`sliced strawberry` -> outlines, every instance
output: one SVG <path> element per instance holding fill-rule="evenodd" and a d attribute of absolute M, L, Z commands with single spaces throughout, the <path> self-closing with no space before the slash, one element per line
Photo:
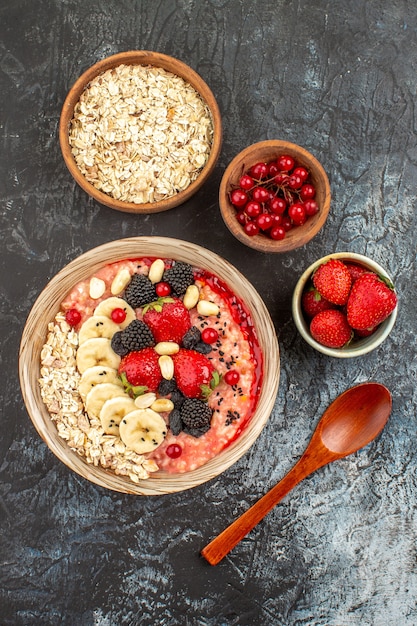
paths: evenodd
<path fill-rule="evenodd" d="M 312 319 L 310 326 L 310 331 L 312 336 L 318 343 L 331 348 L 340 348 L 349 343 L 353 336 L 353 332 L 348 323 L 346 315 L 342 311 L 335 309 L 330 309 L 319 313 Z"/>
<path fill-rule="evenodd" d="M 190 314 L 180 299 L 169 297 L 163 297 L 145 306 L 143 310 L 143 319 L 151 330 L 157 343 L 165 341 L 172 341 L 180 344 L 185 333 L 190 329 L 191 325 Z"/>
<path fill-rule="evenodd" d="M 332 258 L 319 266 L 314 273 L 313 278 L 313 283 L 315 287 L 323 297 L 330 302 L 337 305 L 343 305 L 347 302 L 352 282 L 351 276 L 345 264 L 340 260 Z"/>
<path fill-rule="evenodd" d="M 219 382 L 219 376 L 211 362 L 206 356 L 194 350 L 181 349 L 177 354 L 173 355 L 174 367 L 174 376 L 180 391 L 186 396 L 190 398 L 207 398 L 211 391 Z"/>
<path fill-rule="evenodd" d="M 316 314 L 323 310 L 334 309 L 336 305 L 323 298 L 319 292 L 312 286 L 304 291 L 302 297 L 302 307 L 304 312 L 309 318 L 313 318 Z"/>
<path fill-rule="evenodd" d="M 162 376 L 158 361 L 159 356 L 151 346 L 138 351 L 133 351 L 126 355 L 120 362 L 118 371 L 124 383 L 126 389 L 131 395 L 136 396 L 147 391 L 156 391 L 162 379 Z"/>
<path fill-rule="evenodd" d="M 397 297 L 393 286 L 390 281 L 377 275 L 375 272 L 367 272 L 358 278 L 353 285 L 347 304 L 347 315 L 350 326 L 356 330 L 362 331 L 373 328 L 382 322 L 390 315 L 397 305 Z"/>

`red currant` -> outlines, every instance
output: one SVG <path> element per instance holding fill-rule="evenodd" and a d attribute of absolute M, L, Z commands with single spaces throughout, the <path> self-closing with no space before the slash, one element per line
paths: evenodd
<path fill-rule="evenodd" d="M 287 205 L 286 201 L 282 198 L 278 197 L 275 197 L 269 201 L 269 209 L 275 214 L 280 214 L 284 213 L 287 206 Z"/>
<path fill-rule="evenodd" d="M 166 447 L 166 452 L 167 456 L 173 459 L 179 458 L 181 456 L 182 452 L 183 451 L 181 446 L 175 443 L 168 445 L 167 449 Z"/>
<path fill-rule="evenodd" d="M 65 318 L 67 322 L 70 326 L 76 326 L 81 320 L 81 315 L 79 311 L 77 309 L 73 308 L 68 310 L 65 315 Z"/>
<path fill-rule="evenodd" d="M 307 216 L 311 216 L 315 215 L 318 211 L 318 205 L 316 201 L 314 200 L 307 200 L 304 204 L 305 209 L 306 213 Z"/>
<path fill-rule="evenodd" d="M 248 217 L 253 218 L 258 216 L 261 212 L 262 208 L 259 202 L 252 200 L 247 203 L 245 207 L 245 212 Z"/>
<path fill-rule="evenodd" d="M 283 219 L 283 215 L 281 214 L 273 214 L 271 215 L 272 221 L 272 227 L 281 226 L 282 224 Z"/>
<path fill-rule="evenodd" d="M 240 208 L 244 206 L 247 203 L 248 199 L 247 193 L 241 189 L 236 189 L 231 192 L 230 199 L 232 204 L 237 207 Z"/>
<path fill-rule="evenodd" d="M 218 340 L 219 336 L 218 331 L 215 329 L 210 327 L 206 327 L 201 333 L 201 338 L 204 343 L 211 344 L 215 343 Z"/>
<path fill-rule="evenodd" d="M 273 219 L 270 213 L 261 213 L 256 219 L 256 223 L 260 230 L 264 231 L 267 230 L 271 227 L 273 223 Z"/>
<path fill-rule="evenodd" d="M 258 187 L 253 190 L 252 195 L 252 199 L 255 201 L 263 203 L 268 201 L 269 199 L 269 191 L 263 187 Z"/>
<path fill-rule="evenodd" d="M 268 177 L 273 177 L 277 174 L 278 174 L 280 170 L 276 161 L 273 161 L 268 164 Z"/>
<path fill-rule="evenodd" d="M 236 218 L 239 224 L 243 225 L 246 223 L 247 217 L 244 211 L 241 211 L 236 214 Z"/>
<path fill-rule="evenodd" d="M 295 162 L 293 158 L 291 156 L 287 155 L 281 155 L 277 160 L 278 165 L 281 171 L 288 172 L 294 168 Z"/>
<path fill-rule="evenodd" d="M 282 227 L 287 231 L 291 230 L 293 226 L 291 219 L 287 216 L 284 216 L 282 222 Z"/>
<path fill-rule="evenodd" d="M 301 188 L 299 193 L 302 200 L 309 200 L 314 198 L 316 194 L 316 190 L 314 186 L 311 184 L 303 184 Z"/>
<path fill-rule="evenodd" d="M 227 384 L 232 386 L 237 384 L 239 382 L 240 376 L 239 372 L 236 370 L 229 370 L 224 376 L 224 380 Z"/>
<path fill-rule="evenodd" d="M 124 322 L 126 318 L 126 312 L 124 309 L 120 308 L 116 308 L 112 310 L 111 314 L 111 318 L 116 324 L 120 324 Z"/>
<path fill-rule="evenodd" d="M 304 206 L 302 203 L 294 203 L 289 207 L 288 211 L 288 215 L 294 224 L 294 225 L 299 226 L 304 224 L 306 220 L 306 214 Z"/>
<path fill-rule="evenodd" d="M 302 186 L 303 182 L 302 178 L 298 175 L 293 174 L 289 177 L 288 182 L 288 184 L 291 189 L 298 189 Z"/>
<path fill-rule="evenodd" d="M 293 174 L 297 176 L 300 176 L 303 182 L 308 178 L 309 174 L 308 170 L 305 168 L 301 166 L 294 168 Z"/>
<path fill-rule="evenodd" d="M 286 231 L 282 226 L 278 225 L 279 226 L 273 226 L 269 232 L 269 236 L 274 240 L 280 240 L 284 239 L 286 235 Z"/>
<path fill-rule="evenodd" d="M 170 295 L 172 290 L 170 285 L 166 282 L 162 281 L 156 285 L 155 290 L 156 294 L 160 297 L 165 297 Z"/>
<path fill-rule="evenodd" d="M 288 173 L 283 172 L 279 172 L 274 178 L 274 182 L 278 185 L 282 185 L 286 184 L 289 178 L 289 177 Z"/>
<path fill-rule="evenodd" d="M 268 168 L 267 164 L 263 162 L 261 162 L 254 164 L 249 170 L 249 175 L 256 179 L 261 179 L 265 178 L 268 174 Z"/>
<path fill-rule="evenodd" d="M 259 228 L 255 222 L 250 221 L 245 224 L 244 229 L 245 233 L 249 236 L 255 236 L 260 233 L 259 232 Z"/>
<path fill-rule="evenodd" d="M 240 178 L 239 183 L 240 188 L 246 191 L 251 190 L 254 186 L 254 181 L 252 177 L 246 174 L 245 174 Z"/>

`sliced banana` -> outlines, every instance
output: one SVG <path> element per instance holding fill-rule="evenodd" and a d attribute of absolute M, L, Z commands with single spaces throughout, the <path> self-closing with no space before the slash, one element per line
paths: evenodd
<path fill-rule="evenodd" d="M 120 328 L 123 329 L 128 326 L 129 323 L 135 319 L 136 319 L 136 315 L 134 309 L 124 300 L 115 296 L 106 299 L 99 303 L 94 312 L 94 315 L 100 315 L 105 316 L 111 319 L 111 314 L 114 309 L 120 308 L 126 311 L 126 317 L 123 323 L 119 324 Z"/>
<path fill-rule="evenodd" d="M 127 396 L 122 387 L 112 383 L 104 383 L 94 386 L 86 396 L 85 405 L 86 410 L 89 416 L 99 418 L 101 410 L 105 402 L 112 398 L 119 397 L 123 397 Z"/>
<path fill-rule="evenodd" d="M 120 330 L 120 326 L 111 320 L 109 317 L 101 315 L 94 315 L 83 323 L 80 329 L 78 338 L 80 345 L 90 338 L 99 337 L 103 337 L 111 339 L 116 332 Z"/>
<path fill-rule="evenodd" d="M 107 383 L 113 383 L 123 388 L 123 383 L 119 377 L 116 369 L 105 366 L 101 366 L 97 365 L 86 369 L 82 375 L 78 387 L 78 391 L 84 401 L 89 391 L 98 384 Z"/>
<path fill-rule="evenodd" d="M 119 425 L 121 420 L 130 412 L 137 410 L 137 408 L 133 399 L 126 395 L 118 397 L 118 396 L 106 400 L 102 406 L 99 417 L 105 433 L 119 436 Z"/>
<path fill-rule="evenodd" d="M 111 343 L 110 339 L 102 337 L 95 337 L 87 340 L 78 347 L 76 358 L 77 368 L 82 375 L 87 369 L 98 365 L 101 366 L 106 366 L 117 370 L 120 362 L 120 357 L 115 353 L 111 347 Z"/>
<path fill-rule="evenodd" d="M 138 454 L 144 454 L 157 448 L 163 441 L 167 433 L 167 427 L 163 418 L 157 413 L 149 408 L 135 410 L 127 414 L 121 421 L 119 425 L 119 434 L 121 439 L 125 445 L 133 450 Z"/>

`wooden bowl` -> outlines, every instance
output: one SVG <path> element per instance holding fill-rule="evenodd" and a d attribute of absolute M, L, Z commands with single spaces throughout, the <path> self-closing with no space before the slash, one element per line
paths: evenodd
<path fill-rule="evenodd" d="M 149 51 L 130 51 L 113 55 L 98 62 L 83 73 L 71 88 L 66 98 L 62 109 L 59 126 L 59 140 L 64 160 L 70 172 L 78 184 L 92 197 L 100 203 L 116 210 L 133 213 L 154 213 L 164 211 L 180 205 L 190 198 L 207 181 L 215 166 L 220 152 L 222 140 L 222 125 L 220 112 L 216 101 L 212 92 L 208 86 L 196 72 L 184 63 L 172 57 L 160 53 Z M 90 183 L 81 172 L 74 159 L 69 141 L 69 130 L 75 107 L 85 89 L 94 78 L 106 71 L 121 65 L 141 65 L 161 68 L 182 78 L 196 90 L 207 104 L 211 114 L 213 126 L 213 136 L 212 145 L 208 160 L 198 176 L 188 187 L 172 196 L 158 201 L 139 204 L 121 201 L 99 190 Z"/>
<path fill-rule="evenodd" d="M 292 305 L 292 312 L 294 321 L 297 328 L 301 335 L 308 344 L 318 351 L 328 356 L 339 358 L 349 358 L 362 356 L 377 348 L 389 335 L 396 321 L 398 305 L 388 318 L 380 324 L 379 328 L 371 335 L 360 339 L 354 340 L 345 348 L 331 348 L 324 346 L 316 341 L 312 336 L 309 329 L 309 323 L 304 316 L 302 308 L 302 295 L 306 287 L 310 282 L 313 273 L 318 266 L 330 259 L 338 259 L 342 261 L 348 261 L 364 267 L 368 270 L 386 278 L 391 282 L 393 282 L 386 270 L 372 259 L 360 254 L 348 252 L 339 252 L 320 258 L 306 269 L 299 279 L 293 292 Z"/>
<path fill-rule="evenodd" d="M 56 456 L 71 469 L 96 484 L 117 491 L 139 495 L 157 495 L 180 491 L 196 486 L 217 476 L 238 460 L 254 442 L 265 425 L 273 408 L 278 387 L 280 369 L 278 344 L 273 324 L 265 305 L 253 287 L 243 275 L 225 260 L 208 250 L 188 242 L 164 237 L 137 237 L 110 242 L 88 251 L 71 262 L 52 279 L 38 297 L 28 317 L 21 340 L 19 364 L 20 383 L 25 404 L 30 417 L 38 433 Z M 42 400 L 38 381 L 40 377 L 40 354 L 47 335 L 48 323 L 53 320 L 60 308 L 60 304 L 77 282 L 87 278 L 101 267 L 118 260 L 144 256 L 168 258 L 184 261 L 212 272 L 222 279 L 246 305 L 253 320 L 263 357 L 263 379 L 257 407 L 251 419 L 239 437 L 228 447 L 200 468 L 187 473 L 174 475 L 159 471 L 148 479 L 135 484 L 126 477 L 119 476 L 108 470 L 90 465 L 81 457 L 70 449 L 60 436 Z"/>
<path fill-rule="evenodd" d="M 225 171 L 220 184 L 219 197 L 220 208 L 223 219 L 230 231 L 239 241 L 252 248 L 265 253 L 280 253 L 289 251 L 305 245 L 318 233 L 323 226 L 329 213 L 331 196 L 328 178 L 323 168 L 317 159 L 305 149 L 295 144 L 279 140 L 268 140 L 253 144 L 242 151 L 233 159 Z M 295 227 L 288 231 L 284 239 L 280 240 L 274 240 L 261 233 L 254 236 L 248 236 L 236 219 L 236 210 L 230 202 L 230 194 L 233 189 L 239 186 L 238 182 L 241 176 L 253 165 L 259 162 L 268 162 L 284 154 L 293 157 L 298 165 L 305 167 L 309 170 L 311 182 L 316 188 L 316 200 L 319 206 L 319 212 L 308 218 L 304 225 Z"/>

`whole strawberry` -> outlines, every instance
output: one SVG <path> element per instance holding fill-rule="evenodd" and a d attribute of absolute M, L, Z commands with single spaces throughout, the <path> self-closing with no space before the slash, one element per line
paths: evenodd
<path fill-rule="evenodd" d="M 350 293 L 347 305 L 347 316 L 349 324 L 353 329 L 361 331 L 372 329 L 383 321 L 390 315 L 397 305 L 397 297 L 392 284 L 388 279 L 383 278 L 372 272 L 368 272 L 359 277 L 355 282 Z"/>
<path fill-rule="evenodd" d="M 330 259 L 319 266 L 313 274 L 313 284 L 323 298 L 336 305 L 343 305 L 347 302 L 352 282 L 351 276 L 345 264 L 341 261 L 337 259 Z"/>
<path fill-rule="evenodd" d="M 180 344 L 185 333 L 190 329 L 191 325 L 190 314 L 180 299 L 170 297 L 162 297 L 143 308 L 143 321 L 148 325 L 152 332 L 156 342 L 172 341 Z"/>
<path fill-rule="evenodd" d="M 327 347 L 334 348 L 340 348 L 347 345 L 352 338 L 353 332 L 348 323 L 346 315 L 341 311 L 337 309 L 331 309 L 318 313 L 312 320 L 310 324 L 310 332 L 313 338 L 319 343 Z"/>
<path fill-rule="evenodd" d="M 151 346 L 138 351 L 132 351 L 121 360 L 118 370 L 126 389 L 131 395 L 136 396 L 147 391 L 156 391 L 162 379 L 162 376 L 158 361 L 159 356 Z"/>
<path fill-rule="evenodd" d="M 174 363 L 174 376 L 179 390 L 186 396 L 190 398 L 206 398 L 219 381 L 219 376 L 211 362 L 206 356 L 194 350 L 181 349 L 178 353 L 172 356 Z"/>
<path fill-rule="evenodd" d="M 301 302 L 304 313 L 311 319 L 318 313 L 322 311 L 330 309 L 334 309 L 336 305 L 335 305 L 324 298 L 320 294 L 315 287 L 310 287 L 303 292 Z"/>
<path fill-rule="evenodd" d="M 365 267 L 352 262 L 346 261 L 345 264 L 351 276 L 352 281 L 352 285 L 362 274 L 369 272 Z"/>

